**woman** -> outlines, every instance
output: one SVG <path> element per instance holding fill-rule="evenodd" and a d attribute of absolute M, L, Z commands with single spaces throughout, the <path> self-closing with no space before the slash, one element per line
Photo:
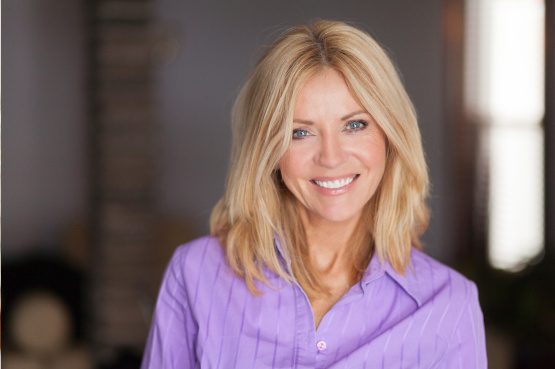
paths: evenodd
<path fill-rule="evenodd" d="M 428 189 L 428 177 L 414 109 L 391 62 L 377 43 L 367 34 L 341 22 L 321 21 L 290 29 L 265 52 L 238 96 L 232 116 L 234 138 L 231 164 L 225 194 L 212 212 L 211 235 L 179 247 L 170 262 L 162 284 L 141 368 L 486 368 L 483 320 L 474 283 L 419 251 L 419 237 L 428 225 L 428 211 L 425 201 Z"/>

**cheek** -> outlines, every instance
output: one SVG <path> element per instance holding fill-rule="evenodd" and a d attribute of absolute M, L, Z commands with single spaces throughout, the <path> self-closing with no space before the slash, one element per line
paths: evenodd
<path fill-rule="evenodd" d="M 385 168 L 386 154 L 385 144 L 382 142 L 374 140 L 365 140 L 351 146 L 351 155 L 355 156 L 362 165 L 372 170 L 379 170 Z"/>
<path fill-rule="evenodd" d="M 369 154 L 374 162 L 380 163 L 385 166 L 387 146 L 385 138 L 383 134 L 379 134 L 369 143 L 370 147 Z"/>
<path fill-rule="evenodd" d="M 282 158 L 279 163 L 279 168 L 281 172 L 282 177 L 286 183 L 300 177 L 305 177 L 307 174 L 307 165 L 306 160 L 307 156 L 303 155 L 302 151 L 295 148 L 290 148 L 285 154 Z"/>
<path fill-rule="evenodd" d="M 378 169 L 382 169 L 385 167 L 386 157 L 385 148 L 381 148 L 375 147 L 370 150 L 367 153 L 365 160 L 371 167 Z"/>

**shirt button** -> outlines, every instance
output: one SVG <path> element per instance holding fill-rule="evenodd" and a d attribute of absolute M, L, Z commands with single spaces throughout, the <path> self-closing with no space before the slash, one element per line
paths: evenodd
<path fill-rule="evenodd" d="M 319 341 L 318 341 L 316 345 L 318 350 L 319 351 L 321 352 L 326 350 L 327 346 L 327 343 L 325 341 L 321 340 Z"/>

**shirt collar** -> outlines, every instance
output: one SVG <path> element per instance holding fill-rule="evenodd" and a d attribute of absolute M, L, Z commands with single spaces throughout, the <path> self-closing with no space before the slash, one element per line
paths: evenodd
<path fill-rule="evenodd" d="M 405 271 L 405 274 L 400 274 L 391 266 L 389 262 L 380 260 L 377 254 L 373 256 L 360 282 L 361 287 L 362 287 L 364 291 L 369 283 L 385 275 L 389 276 L 391 278 L 410 296 L 414 299 L 418 306 L 422 306 L 422 297 L 418 282 L 418 278 L 413 267 L 412 258 L 413 254 L 411 250 L 411 261 Z M 284 251 L 278 237 L 274 235 L 274 244 L 278 252 L 288 271 L 291 271 L 291 264 L 289 259 L 285 257 Z"/>
<path fill-rule="evenodd" d="M 389 262 L 381 260 L 377 255 L 373 256 L 360 282 L 364 290 L 367 287 L 369 283 L 385 275 L 389 277 L 401 287 L 410 297 L 414 299 L 418 306 L 422 306 L 422 295 L 420 289 L 417 272 L 414 269 L 412 261 L 413 254 L 411 250 L 411 261 L 407 267 L 404 274 L 400 274 L 393 268 Z"/>
<path fill-rule="evenodd" d="M 279 255 L 283 258 L 284 258 L 284 253 L 282 248 L 281 243 L 277 235 L 275 235 L 274 238 L 274 243 L 275 247 L 278 251 Z"/>
<path fill-rule="evenodd" d="M 291 262 L 290 258 L 286 257 L 286 254 L 283 249 L 280 241 L 278 237 L 274 235 L 274 245 L 278 252 L 278 254 L 282 261 L 285 265 L 287 269 L 287 270 L 291 270 Z"/>
<path fill-rule="evenodd" d="M 291 275 L 292 275 L 291 261 L 290 258 L 286 257 L 287 254 L 284 251 L 279 238 L 275 235 L 273 239 L 274 243 L 274 246 L 277 251 L 278 257 L 285 271 Z M 269 270 L 265 266 L 264 270 L 266 271 L 266 277 L 271 279 L 280 278 L 277 274 Z"/>

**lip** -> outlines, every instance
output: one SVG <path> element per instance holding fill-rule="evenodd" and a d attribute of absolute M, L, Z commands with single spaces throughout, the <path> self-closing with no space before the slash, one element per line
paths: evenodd
<path fill-rule="evenodd" d="M 320 181 L 328 181 L 339 180 L 349 178 L 350 178 L 360 175 L 357 173 L 352 173 L 346 175 L 334 177 L 316 177 L 311 179 L 311 181 L 317 180 Z"/>
<path fill-rule="evenodd" d="M 349 191 L 353 187 L 357 180 L 360 176 L 358 173 L 350 175 L 338 177 L 321 177 L 313 178 L 310 182 L 315 188 L 318 192 L 324 195 L 331 196 L 335 196 L 343 194 Z M 315 180 L 322 181 L 330 181 L 343 179 L 353 177 L 354 178 L 352 182 L 342 187 L 338 188 L 325 188 L 321 187 L 314 182 Z"/>

